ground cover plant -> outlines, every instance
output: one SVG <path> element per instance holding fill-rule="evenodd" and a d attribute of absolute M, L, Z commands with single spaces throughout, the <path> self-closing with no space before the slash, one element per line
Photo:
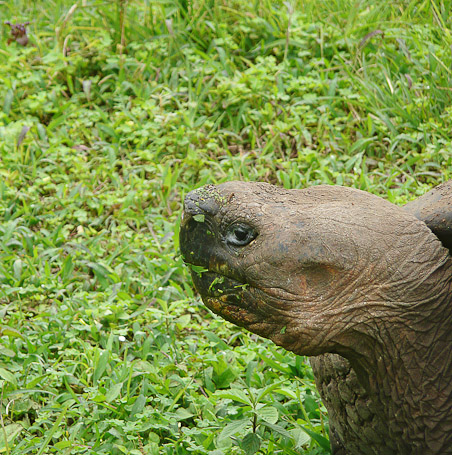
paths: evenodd
<path fill-rule="evenodd" d="M 1 0 L 0 5 L 0 405 L 0 454 L 265 454 L 328 454 L 328 418 L 318 396 L 307 359 L 292 355 L 209 314 L 195 294 L 178 252 L 178 228 L 183 195 L 197 186 L 233 179 L 262 180 L 288 187 L 301 187 L 323 183 L 354 186 L 401 204 L 452 177 L 451 1 L 384 2 L 337 0 L 328 2 L 124 0 L 36 1 Z"/>

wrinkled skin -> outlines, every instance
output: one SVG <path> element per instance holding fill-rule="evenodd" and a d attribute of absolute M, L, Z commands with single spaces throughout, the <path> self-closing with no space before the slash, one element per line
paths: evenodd
<path fill-rule="evenodd" d="M 333 454 L 452 454 L 452 296 L 452 260 L 449 252 L 427 226 L 408 211 L 362 191 L 340 187 L 320 186 L 302 190 L 287 190 L 260 183 L 229 182 L 216 187 L 208 186 L 187 194 L 180 236 L 181 251 L 187 263 L 197 266 L 192 273 L 194 283 L 204 302 L 215 313 L 300 355 L 317 356 L 312 363 L 321 395 L 329 412 Z"/>

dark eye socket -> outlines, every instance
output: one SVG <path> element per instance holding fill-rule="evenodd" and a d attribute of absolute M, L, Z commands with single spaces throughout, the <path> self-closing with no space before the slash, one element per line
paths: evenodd
<path fill-rule="evenodd" d="M 248 245 L 251 241 L 255 239 L 257 235 L 257 231 L 250 226 L 243 224 L 235 224 L 230 226 L 226 235 L 226 239 L 227 243 L 233 246 L 244 246 Z"/>

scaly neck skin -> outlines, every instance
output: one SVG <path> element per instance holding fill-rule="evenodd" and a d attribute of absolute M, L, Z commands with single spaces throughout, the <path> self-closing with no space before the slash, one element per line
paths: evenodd
<path fill-rule="evenodd" d="M 400 453 L 422 454 L 426 453 L 435 454 L 451 453 L 452 436 L 452 287 L 450 281 L 429 304 L 430 308 L 419 308 L 419 313 L 404 312 L 399 317 L 371 318 L 363 324 L 361 335 L 359 326 L 354 327 L 352 336 L 339 337 L 337 352 L 347 358 L 357 373 L 359 380 L 373 398 L 379 402 L 383 418 L 387 423 L 390 437 L 400 442 Z"/>

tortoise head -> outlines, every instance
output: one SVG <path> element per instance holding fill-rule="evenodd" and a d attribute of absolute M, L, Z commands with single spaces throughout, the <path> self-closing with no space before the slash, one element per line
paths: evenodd
<path fill-rule="evenodd" d="M 223 317 L 299 354 L 314 355 L 326 352 L 336 352 L 346 356 L 369 337 L 368 332 L 382 329 L 372 327 L 380 321 L 389 320 L 399 321 L 403 315 L 419 314 L 419 307 L 437 298 L 441 284 L 434 273 L 449 261 L 447 252 L 427 227 L 406 211 L 368 193 L 343 187 L 318 186 L 303 190 L 287 190 L 263 183 L 229 182 L 216 186 L 207 186 L 191 192 L 186 196 L 180 234 L 181 251 L 186 263 L 191 265 L 194 284 L 207 307 Z"/>

